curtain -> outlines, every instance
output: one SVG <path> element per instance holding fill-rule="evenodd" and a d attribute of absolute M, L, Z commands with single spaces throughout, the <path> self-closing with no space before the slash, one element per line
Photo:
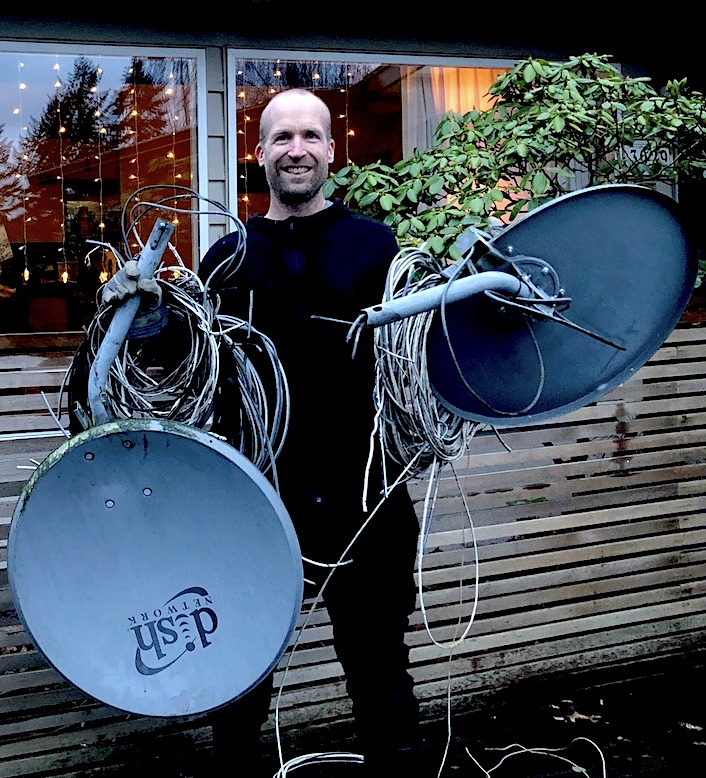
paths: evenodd
<path fill-rule="evenodd" d="M 487 90 L 499 76 L 506 72 L 506 68 L 456 68 L 433 66 L 412 67 L 402 67 L 402 100 L 403 154 L 405 158 L 411 155 L 415 148 L 422 150 L 432 146 L 434 133 L 443 115 L 448 111 L 463 113 L 473 109 L 485 110 L 491 105 Z"/>

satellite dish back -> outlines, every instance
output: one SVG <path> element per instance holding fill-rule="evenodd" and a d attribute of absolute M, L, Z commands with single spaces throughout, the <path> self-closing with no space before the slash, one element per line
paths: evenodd
<path fill-rule="evenodd" d="M 234 448 L 204 431 L 178 423 L 153 420 L 118 420 L 92 427 L 68 440 L 40 464 L 24 489 L 14 513 L 9 534 L 9 579 L 17 610 L 36 647 L 66 679 L 95 699 L 121 710 L 151 716 L 184 716 L 203 713 L 235 700 L 257 685 L 275 666 L 287 647 L 299 615 L 303 589 L 302 559 L 293 525 L 275 490 L 257 468 Z"/>
<path fill-rule="evenodd" d="M 696 278 L 697 260 L 690 248 L 673 199 L 636 185 L 602 185 L 559 197 L 506 227 L 490 244 L 531 274 L 532 280 L 556 296 L 572 298 L 565 317 L 609 343 L 548 319 L 528 318 L 515 310 L 503 311 L 498 302 L 481 293 L 435 311 L 426 346 L 429 380 L 440 403 L 459 416 L 500 427 L 529 425 L 557 417 L 598 399 L 631 376 L 657 351 L 679 320 L 689 300 Z M 531 258 L 543 260 L 555 270 L 559 281 L 552 290 L 553 276 Z"/>

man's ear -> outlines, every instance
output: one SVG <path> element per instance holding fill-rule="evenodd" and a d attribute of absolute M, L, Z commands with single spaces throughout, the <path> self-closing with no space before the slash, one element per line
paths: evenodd
<path fill-rule="evenodd" d="M 262 148 L 260 143 L 258 143 L 255 148 L 255 153 L 259 166 L 264 166 L 264 152 Z"/>
<path fill-rule="evenodd" d="M 330 139 L 329 143 L 328 158 L 328 163 L 330 164 L 332 163 L 334 159 L 335 143 L 333 139 Z"/>

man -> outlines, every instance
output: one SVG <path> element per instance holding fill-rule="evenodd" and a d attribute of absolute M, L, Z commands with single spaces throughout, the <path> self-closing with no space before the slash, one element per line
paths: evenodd
<path fill-rule="evenodd" d="M 329 110 L 320 99 L 307 90 L 294 89 L 277 94 L 263 111 L 256 154 L 270 188 L 270 203 L 266 215 L 252 217 L 247 224 L 247 249 L 232 291 L 221 291 L 222 311 L 247 319 L 274 342 L 289 383 L 291 421 L 277 469 L 281 497 L 295 525 L 305 560 L 305 577 L 320 586 L 329 571 L 306 561 L 334 564 L 382 498 L 383 470 L 380 454 L 375 456 L 370 473 L 366 473 L 374 421 L 374 357 L 371 332 L 365 332 L 354 355 L 346 334 L 361 310 L 381 300 L 389 264 L 399 250 L 391 230 L 381 223 L 351 212 L 342 203 L 326 201 L 322 191 L 334 153 Z M 336 654 L 344 669 L 359 742 L 368 774 L 378 776 L 399 768 L 408 776 L 417 764 L 418 706 L 408 668 L 408 649 L 404 640 L 409 617 L 415 606 L 414 565 L 419 524 L 405 486 L 400 484 L 386 497 L 347 555 L 349 562 L 336 569 L 322 592 L 332 622 Z M 247 775 L 245 764 L 267 715 L 272 692 L 271 678 L 241 699 L 212 715 L 215 749 Z M 215 408 L 216 431 L 233 438 L 237 432 L 237 401 L 223 385 Z M 214 245 L 201 262 L 199 273 L 205 279 L 227 254 L 228 236 Z M 399 473 L 391 463 L 387 463 L 388 483 Z"/>

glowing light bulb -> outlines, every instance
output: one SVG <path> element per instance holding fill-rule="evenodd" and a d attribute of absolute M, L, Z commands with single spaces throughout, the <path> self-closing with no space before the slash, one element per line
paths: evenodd
<path fill-rule="evenodd" d="M 178 268 L 174 268 L 173 270 L 172 268 L 172 277 L 175 281 L 181 278 L 181 272 Z"/>
<path fill-rule="evenodd" d="M 30 276 L 29 268 L 25 267 L 23 274 L 24 281 L 28 281 Z"/>
<path fill-rule="evenodd" d="M 103 283 L 107 282 L 108 278 L 108 272 L 104 270 L 99 274 L 99 279 L 101 283 Z"/>
<path fill-rule="evenodd" d="M 19 108 L 15 108 L 13 111 L 13 114 L 16 115 L 20 113 L 20 109 Z"/>
<path fill-rule="evenodd" d="M 61 276 L 62 280 L 63 283 L 67 283 L 69 275 L 67 270 L 64 270 Z"/>
<path fill-rule="evenodd" d="M 166 153 L 167 158 L 174 159 L 175 156 L 173 151 L 170 151 Z"/>
<path fill-rule="evenodd" d="M 26 84 L 23 82 L 22 81 L 19 85 L 19 89 L 22 90 L 26 89 Z"/>

